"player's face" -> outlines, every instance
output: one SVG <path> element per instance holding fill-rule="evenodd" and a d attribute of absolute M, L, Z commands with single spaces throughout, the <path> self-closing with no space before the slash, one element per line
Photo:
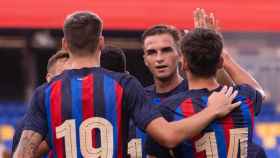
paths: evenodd
<path fill-rule="evenodd" d="M 155 79 L 164 80 L 170 78 L 177 73 L 178 63 L 180 59 L 180 56 L 178 50 L 176 49 L 176 45 L 174 40 L 172 36 L 169 34 L 161 34 L 159 35 L 149 36 L 145 39 L 144 44 L 144 60 L 146 65 L 149 69 L 153 75 Z"/>

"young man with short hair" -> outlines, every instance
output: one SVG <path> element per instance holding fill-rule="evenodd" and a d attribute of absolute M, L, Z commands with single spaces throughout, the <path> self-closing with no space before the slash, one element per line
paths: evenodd
<path fill-rule="evenodd" d="M 47 68 L 46 81 L 49 82 L 56 76 L 57 76 L 63 72 L 66 67 L 66 63 L 69 58 L 69 53 L 64 50 L 59 50 L 49 58 L 47 65 Z M 12 151 L 12 153 L 14 153 L 19 142 L 21 135 L 23 131 L 25 120 L 25 118 L 22 119 L 22 120 L 17 123 L 15 130 L 15 134 L 13 138 Z M 37 151 L 36 152 L 36 157 L 40 157 L 47 154 L 49 151 L 49 142 L 45 141 L 48 139 L 45 139 L 39 146 Z"/>

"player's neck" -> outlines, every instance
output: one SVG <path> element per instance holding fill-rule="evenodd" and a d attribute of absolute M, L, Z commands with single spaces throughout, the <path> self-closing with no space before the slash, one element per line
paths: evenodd
<path fill-rule="evenodd" d="M 177 74 L 168 79 L 164 80 L 154 79 L 156 91 L 158 93 L 166 93 L 172 90 L 178 86 L 183 80 L 183 79 L 179 74 L 178 72 Z"/>
<path fill-rule="evenodd" d="M 188 74 L 188 82 L 189 90 L 196 89 L 202 89 L 207 88 L 205 89 L 211 90 L 216 89 L 219 85 L 217 81 L 215 76 L 208 78 L 202 78 L 196 77 L 192 75 Z"/>
<path fill-rule="evenodd" d="M 71 56 L 69 61 L 70 69 L 76 69 L 87 68 L 96 67 L 100 67 L 100 56 L 99 54 L 101 53 L 96 53 L 93 55 L 77 56 Z"/>

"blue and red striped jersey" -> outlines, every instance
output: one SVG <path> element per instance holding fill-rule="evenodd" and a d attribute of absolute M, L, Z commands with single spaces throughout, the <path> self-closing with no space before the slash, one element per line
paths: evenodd
<path fill-rule="evenodd" d="M 127 149 L 129 126 L 129 119 L 133 119 L 137 126 L 144 130 L 151 120 L 161 116 L 161 114 L 146 104 L 143 87 L 135 78 L 128 74 L 112 72 L 102 68 L 85 68 L 74 70 L 66 70 L 60 75 L 56 77 L 49 83 L 37 88 L 32 99 L 29 111 L 28 111 L 24 130 L 32 130 L 39 133 L 43 136 L 49 135 L 54 157 L 58 158 L 69 157 L 73 157 L 77 158 L 84 157 L 105 157 L 122 158 L 127 157 Z"/>
<path fill-rule="evenodd" d="M 247 85 L 241 85 L 233 87 L 238 91 L 238 95 L 234 101 L 241 101 L 242 103 L 239 107 L 232 111 L 228 116 L 214 121 L 205 128 L 202 132 L 191 139 L 186 140 L 168 152 L 173 154 L 174 157 L 205 158 L 218 158 L 235 157 L 233 158 L 247 157 L 248 153 L 248 143 L 252 143 L 252 134 L 254 126 L 254 115 L 260 111 L 262 100 L 262 96 L 258 92 Z M 159 106 L 162 113 L 167 120 L 170 121 L 180 120 L 189 117 L 202 110 L 207 106 L 208 97 L 213 91 L 222 89 L 220 87 L 212 91 L 208 91 L 207 89 L 191 90 L 187 92 L 180 93 L 167 99 Z M 158 144 L 154 144 L 147 149 L 156 152 Z M 153 140 L 148 139 L 148 142 Z"/>
<path fill-rule="evenodd" d="M 184 91 L 188 90 L 188 84 L 187 80 L 183 80 L 180 84 L 173 89 L 168 92 L 164 93 L 157 93 L 155 87 L 155 85 L 150 85 L 152 86 L 145 87 L 145 94 L 148 100 L 148 104 L 153 106 L 156 107 L 165 99 L 171 96 Z M 134 140 L 139 142 L 139 149 L 142 148 L 142 157 L 146 157 L 147 154 L 152 155 L 153 155 L 153 152 L 151 151 L 148 153 L 147 153 L 145 148 L 151 144 L 146 144 L 146 141 L 147 137 L 146 133 L 141 130 L 134 125 L 133 121 L 130 121 L 130 126 L 129 139 L 131 143 Z M 161 150 L 160 148 L 156 150 L 159 154 L 160 153 L 164 152 L 164 147 L 160 147 L 163 149 Z M 159 156 L 157 157 L 161 157 L 163 156 Z M 160 152 L 157 151 L 162 151 Z"/>

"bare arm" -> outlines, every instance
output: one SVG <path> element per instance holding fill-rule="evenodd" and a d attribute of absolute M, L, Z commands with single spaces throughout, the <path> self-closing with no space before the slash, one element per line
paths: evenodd
<path fill-rule="evenodd" d="M 20 142 L 19 143 L 14 155 L 13 158 L 35 158 L 36 151 L 42 140 L 42 136 L 38 133 L 30 130 L 24 130 L 21 136 Z"/>
<path fill-rule="evenodd" d="M 162 145 L 171 148 L 175 147 L 178 144 L 185 139 L 191 138 L 200 132 L 205 128 L 206 128 L 209 123 L 218 117 L 224 116 L 235 108 L 240 105 L 240 102 L 232 104 L 231 103 L 237 94 L 237 91 L 233 92 L 232 87 L 228 89 L 224 87 L 220 92 L 215 92 L 209 97 L 208 101 L 208 105 L 205 109 L 198 113 L 192 116 L 182 120 L 178 121 L 171 122 L 167 122 L 164 118 L 161 117 L 154 120 L 147 126 L 146 130 L 149 134 Z"/>
<path fill-rule="evenodd" d="M 252 75 L 240 66 L 229 54 L 226 50 L 223 50 L 222 56 L 224 61 L 224 69 L 222 69 L 218 72 L 217 76 L 219 83 L 221 83 L 227 85 L 242 84 L 247 84 L 251 86 L 258 91 L 262 96 L 264 100 L 265 98 L 265 94 L 263 89 L 258 82 L 254 79 Z M 208 16 L 204 10 L 205 9 L 197 8 L 194 12 L 194 24 L 195 28 L 206 28 L 218 31 L 219 28 L 218 23 L 213 13 L 211 13 Z"/>
<path fill-rule="evenodd" d="M 265 99 L 265 93 L 263 89 L 260 85 L 253 77 L 249 72 L 244 69 L 230 56 L 228 52 L 224 50 L 222 54 L 222 55 L 224 62 L 224 68 L 228 74 L 229 74 L 233 81 L 237 84 L 247 84 L 251 86 L 255 89 L 261 94 L 263 99 Z"/>
<path fill-rule="evenodd" d="M 208 16 L 206 13 L 204 10 L 205 9 L 198 8 L 194 10 L 194 16 L 193 14 L 194 22 L 194 27 L 197 28 L 205 28 L 210 29 L 216 31 L 218 31 L 219 28 L 218 23 L 213 13 L 210 13 Z M 223 85 L 233 86 L 234 84 L 234 82 L 229 75 L 224 69 L 219 69 L 217 73 L 217 79 L 218 83 L 222 84 Z"/>
<path fill-rule="evenodd" d="M 225 70 L 226 69 L 221 68 L 223 69 L 219 69 L 217 72 L 216 77 L 219 84 L 224 85 L 231 86 L 235 85 L 234 81 L 232 79 L 229 75 Z"/>

